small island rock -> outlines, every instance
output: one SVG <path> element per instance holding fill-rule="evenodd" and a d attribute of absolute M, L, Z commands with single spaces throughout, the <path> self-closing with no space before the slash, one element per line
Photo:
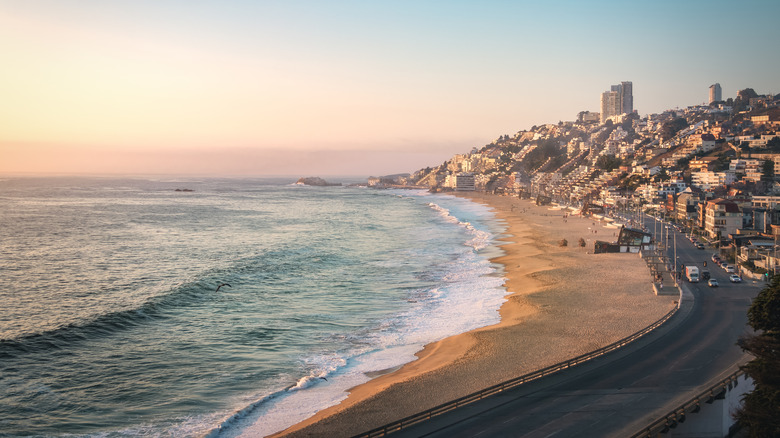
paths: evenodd
<path fill-rule="evenodd" d="M 341 186 L 341 183 L 327 183 L 324 179 L 317 177 L 303 177 L 298 180 L 296 184 L 299 184 L 311 186 Z"/>

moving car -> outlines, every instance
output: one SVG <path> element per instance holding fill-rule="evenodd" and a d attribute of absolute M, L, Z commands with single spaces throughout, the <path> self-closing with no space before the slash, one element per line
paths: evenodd
<path fill-rule="evenodd" d="M 729 278 L 729 280 L 733 283 L 737 283 L 742 282 L 742 280 L 738 275 L 734 274 L 732 274 Z"/>
<path fill-rule="evenodd" d="M 720 256 L 716 254 L 713 254 L 711 258 L 712 261 L 717 263 L 720 259 Z"/>
<path fill-rule="evenodd" d="M 708 286 L 711 287 L 718 287 L 719 285 L 717 279 L 711 278 L 712 279 L 708 280 Z"/>

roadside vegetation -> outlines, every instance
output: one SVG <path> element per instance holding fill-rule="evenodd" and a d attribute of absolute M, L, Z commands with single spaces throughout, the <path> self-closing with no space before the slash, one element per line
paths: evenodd
<path fill-rule="evenodd" d="M 735 419 L 747 429 L 749 437 L 780 437 L 780 276 L 774 276 L 769 285 L 759 293 L 748 311 L 748 323 L 757 333 L 741 338 L 739 342 L 742 349 L 755 358 L 741 368 L 754 380 L 755 389 L 743 397 L 743 405 L 735 414 Z"/>

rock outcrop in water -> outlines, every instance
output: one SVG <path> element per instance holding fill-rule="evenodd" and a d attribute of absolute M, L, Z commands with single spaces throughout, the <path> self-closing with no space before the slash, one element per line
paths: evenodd
<path fill-rule="evenodd" d="M 311 186 L 341 186 L 341 183 L 329 183 L 323 179 L 318 177 L 301 177 L 297 182 L 297 184 L 301 184 Z"/>

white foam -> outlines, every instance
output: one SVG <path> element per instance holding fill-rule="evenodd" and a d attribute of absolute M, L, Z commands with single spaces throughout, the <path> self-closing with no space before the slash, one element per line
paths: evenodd
<path fill-rule="evenodd" d="M 449 262 L 436 287 L 409 292 L 409 306 L 407 310 L 366 331 L 355 334 L 353 348 L 339 357 L 334 354 L 308 358 L 307 366 L 314 371 L 298 380 L 286 390 L 262 398 L 225 421 L 220 429 L 213 432 L 221 437 L 240 436 L 264 436 L 283 430 L 312 416 L 327 407 L 335 405 L 347 397 L 349 389 L 368 381 L 368 376 L 379 371 L 393 369 L 415 360 L 415 354 L 427 344 L 481 327 L 498 323 L 501 319 L 498 311 L 507 293 L 503 286 L 505 279 L 492 275 L 496 269 L 477 251 L 492 244 L 493 234 L 479 229 L 472 224 L 475 219 L 459 219 L 450 210 L 435 203 L 427 203 L 444 219 L 463 228 L 471 237 L 455 260 Z M 488 209 L 458 198 L 451 198 L 456 207 L 473 208 L 478 218 Z"/>
<path fill-rule="evenodd" d="M 471 234 L 474 237 L 465 244 L 477 250 L 483 249 L 491 243 L 492 237 L 490 233 L 477 229 L 468 221 L 461 221 L 453 215 L 449 212 L 451 211 L 434 203 L 428 203 L 429 206 L 440 214 L 447 221 L 461 226 Z"/>

